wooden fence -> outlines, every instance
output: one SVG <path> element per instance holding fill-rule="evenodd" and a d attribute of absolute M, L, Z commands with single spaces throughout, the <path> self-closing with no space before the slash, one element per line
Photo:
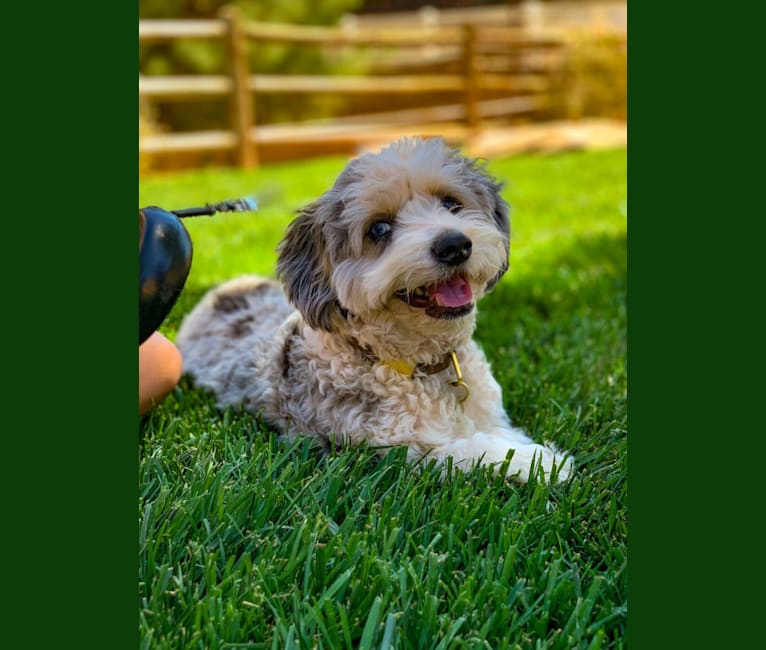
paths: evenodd
<path fill-rule="evenodd" d="M 563 42 L 559 36 L 507 26 L 477 24 L 401 27 L 320 27 L 243 21 L 235 7 L 226 7 L 216 20 L 143 20 L 139 22 L 139 44 L 184 39 L 214 39 L 227 45 L 228 75 L 139 76 L 139 98 L 145 102 L 172 102 L 217 98 L 229 103 L 229 123 L 214 131 L 155 133 L 139 136 L 140 153 L 163 155 L 187 152 L 228 152 L 239 167 L 257 166 L 260 148 L 271 144 L 294 145 L 323 142 L 356 146 L 388 139 L 406 130 L 427 135 L 435 132 L 458 141 L 478 132 L 486 120 L 539 113 L 545 109 L 550 69 Z M 407 53 L 399 60 L 431 62 L 431 70 L 414 72 L 401 65 L 371 76 L 252 74 L 249 63 L 248 49 L 256 42 L 319 46 L 330 49 L 379 48 Z M 257 95 L 280 93 L 398 96 L 420 97 L 417 107 L 286 124 L 259 124 L 255 108 Z M 422 99 L 435 93 L 455 97 L 452 103 L 423 107 Z"/>

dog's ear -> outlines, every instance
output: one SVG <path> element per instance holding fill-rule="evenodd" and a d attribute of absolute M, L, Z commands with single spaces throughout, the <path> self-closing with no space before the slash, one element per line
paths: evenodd
<path fill-rule="evenodd" d="M 492 290 L 509 268 L 508 261 L 510 242 L 510 208 L 507 202 L 502 198 L 501 193 L 503 183 L 492 177 L 480 163 L 474 162 L 470 167 L 475 180 L 481 189 L 481 193 L 485 196 L 489 203 L 492 216 L 497 227 L 505 237 L 505 247 L 506 251 L 505 262 L 498 272 L 487 284 L 485 288 L 485 294 Z"/>
<path fill-rule="evenodd" d="M 331 284 L 329 262 L 326 242 L 323 233 L 323 225 L 328 211 L 340 211 L 343 205 L 336 202 L 329 205 L 326 196 L 303 208 L 297 218 L 290 223 L 285 236 L 278 246 L 277 278 L 283 283 L 287 295 L 292 304 L 299 310 L 308 324 L 315 329 L 332 330 L 332 314 L 339 310 L 337 296 Z"/>
<path fill-rule="evenodd" d="M 502 197 L 500 193 L 502 187 L 502 183 L 489 179 L 489 183 L 491 190 L 491 195 L 493 206 L 493 215 L 498 228 L 502 232 L 510 239 L 510 209 L 508 204 Z"/>
<path fill-rule="evenodd" d="M 278 246 L 277 278 L 282 282 L 288 297 L 311 327 L 333 332 L 335 316 L 345 317 L 347 312 L 340 304 L 332 282 L 333 259 L 337 252 L 327 240 L 327 233 L 337 232 L 339 220 L 344 208 L 344 196 L 349 187 L 358 177 L 356 169 L 357 161 L 351 161 L 341 173 L 331 188 L 316 201 L 303 208 L 296 219 L 289 225 L 285 236 Z"/>
<path fill-rule="evenodd" d="M 490 292 L 496 285 L 503 276 L 508 270 L 509 264 L 507 258 L 506 261 L 498 272 L 486 285 L 484 293 L 486 294 Z M 509 254 L 507 252 L 506 256 Z"/>

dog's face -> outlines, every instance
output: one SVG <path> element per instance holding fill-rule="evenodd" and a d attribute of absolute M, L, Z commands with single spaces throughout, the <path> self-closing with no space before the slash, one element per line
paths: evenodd
<path fill-rule="evenodd" d="M 508 207 L 498 194 L 501 186 L 475 162 L 446 147 L 441 139 L 403 139 L 374 154 L 367 154 L 351 162 L 338 178 L 334 186 L 293 220 L 279 248 L 278 274 L 290 299 L 311 326 L 330 331 L 349 313 L 364 321 L 398 320 L 419 331 L 473 324 L 476 302 L 491 289 L 507 269 L 509 245 Z"/>

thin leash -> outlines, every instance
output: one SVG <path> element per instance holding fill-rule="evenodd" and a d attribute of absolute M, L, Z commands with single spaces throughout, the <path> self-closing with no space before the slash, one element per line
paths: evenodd
<path fill-rule="evenodd" d="M 245 198 L 227 200 L 216 204 L 207 204 L 203 207 L 190 208 L 168 211 L 180 218 L 199 216 L 211 216 L 219 212 L 233 212 L 258 211 L 258 204 L 255 198 L 251 197 L 243 197 Z"/>

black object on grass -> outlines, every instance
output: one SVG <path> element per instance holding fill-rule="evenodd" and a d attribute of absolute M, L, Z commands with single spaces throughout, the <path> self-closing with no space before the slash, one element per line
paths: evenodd
<path fill-rule="evenodd" d="M 196 216 L 211 216 L 217 212 L 255 211 L 258 207 L 252 197 L 225 201 L 217 204 L 209 204 L 204 207 L 168 211 L 154 205 L 139 209 L 139 345 L 145 341 L 162 323 L 180 295 L 191 268 L 193 249 L 191 238 L 180 218 Z"/>

